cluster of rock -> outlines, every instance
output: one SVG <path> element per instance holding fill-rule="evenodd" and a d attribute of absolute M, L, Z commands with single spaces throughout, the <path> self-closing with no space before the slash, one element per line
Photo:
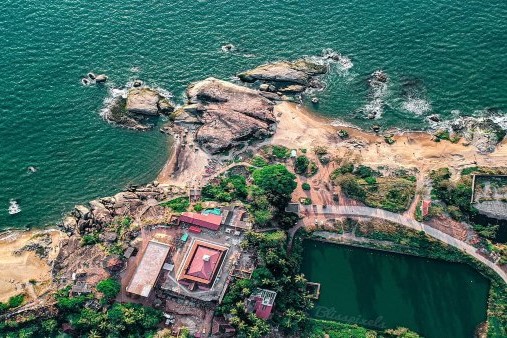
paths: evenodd
<path fill-rule="evenodd" d="M 283 94 L 304 92 L 308 87 L 317 87 L 321 86 L 316 77 L 327 72 L 327 66 L 318 64 L 307 60 L 300 60 L 292 62 L 285 61 L 264 65 L 237 75 L 244 82 L 252 83 L 257 82 L 259 90 L 212 78 L 208 78 L 190 85 L 186 91 L 187 99 L 187 104 L 175 112 L 172 116 L 175 123 L 196 130 L 195 139 L 200 146 L 209 153 L 214 154 L 227 150 L 247 140 L 254 139 L 263 139 L 274 134 L 276 126 L 276 121 L 273 111 L 275 102 L 286 98 Z"/>
<path fill-rule="evenodd" d="M 108 78 L 105 74 L 101 74 L 95 75 L 96 74 L 89 72 L 86 77 L 82 78 L 81 83 L 86 86 L 93 84 L 102 83 L 106 82 L 108 79 Z"/>
<path fill-rule="evenodd" d="M 129 89 L 124 96 L 120 96 L 115 99 L 106 117 L 109 120 L 129 128 L 139 130 L 144 130 L 151 129 L 149 125 L 145 123 L 146 118 L 162 115 L 168 115 L 174 111 L 174 106 L 171 101 L 156 90 L 146 87 L 139 87 L 134 86 L 134 88 Z"/>
<path fill-rule="evenodd" d="M 489 153 L 494 151 L 497 144 L 503 140 L 506 134 L 505 130 L 491 119 L 484 117 L 480 118 L 468 117 L 461 117 L 454 120 L 451 124 L 451 130 L 465 138 L 470 144 L 474 146 L 482 153 Z"/>
<path fill-rule="evenodd" d="M 16 256 L 28 251 L 33 252 L 39 257 L 43 259 L 47 257 L 51 249 L 52 239 L 49 234 L 44 234 L 37 237 L 32 240 L 21 248 L 13 252 Z"/>
<path fill-rule="evenodd" d="M 328 66 L 304 59 L 293 61 L 294 62 L 283 61 L 262 65 L 251 70 L 240 73 L 238 76 L 241 81 L 249 83 L 260 82 L 259 89 L 263 91 L 282 93 L 299 93 L 304 91 L 308 88 L 323 88 L 323 84 L 319 81 L 318 76 L 324 74 L 328 71 Z"/>
<path fill-rule="evenodd" d="M 188 104 L 175 112 L 173 117 L 176 123 L 183 124 L 195 124 L 196 128 L 195 139 L 201 147 L 210 153 L 214 154 L 230 148 L 239 142 L 253 138 L 260 139 L 272 135 L 275 129 L 275 117 L 273 113 L 274 101 L 266 97 L 259 91 L 213 78 L 209 78 L 190 85 L 187 90 Z"/>
<path fill-rule="evenodd" d="M 162 186 L 155 182 L 142 187 L 134 187 L 129 189 L 129 191 L 122 192 L 110 197 L 106 197 L 90 201 L 88 206 L 82 205 L 76 205 L 73 211 L 67 216 L 63 220 L 61 225 L 64 231 L 70 234 L 76 231 L 81 235 L 98 230 L 103 230 L 105 226 L 111 223 L 116 216 L 133 215 L 148 207 L 156 206 L 158 202 L 174 195 L 180 195 L 185 192 L 180 188 L 169 186 Z M 109 242 L 114 242 L 117 238 L 113 235 L 106 232 L 101 235 L 104 237 L 100 239 Z"/>

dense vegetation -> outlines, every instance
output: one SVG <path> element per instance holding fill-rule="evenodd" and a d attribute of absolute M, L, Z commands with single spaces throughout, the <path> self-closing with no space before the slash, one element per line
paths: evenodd
<path fill-rule="evenodd" d="M 96 289 L 104 295 L 103 299 L 107 302 L 108 302 L 114 299 L 120 291 L 121 287 L 121 285 L 117 280 L 112 278 L 108 278 L 108 279 L 103 280 L 98 283 Z"/>
<path fill-rule="evenodd" d="M 5 321 L 0 324 L 0 337 L 54 337 L 58 336 L 67 337 L 61 330 L 62 324 L 68 324 L 71 336 L 84 337 L 144 337 L 151 336 L 157 331 L 157 325 L 162 321 L 162 313 L 157 310 L 130 303 L 123 304 L 117 303 L 110 305 L 105 302 L 101 302 L 92 295 L 70 296 L 70 286 L 57 292 L 56 298 L 58 311 L 56 315 L 47 317 L 39 317 L 31 316 L 22 321 Z M 119 291 L 119 283 L 111 279 L 106 279 L 98 284 L 99 291 L 103 293 L 106 299 L 113 299 Z"/>
<path fill-rule="evenodd" d="M 15 308 L 20 306 L 23 302 L 25 297 L 24 294 L 20 294 L 15 296 L 10 297 L 6 303 L 0 302 L 0 314 L 1 314 L 7 311 L 7 310 Z"/>
<path fill-rule="evenodd" d="M 284 165 L 278 164 L 268 165 L 266 164 L 254 170 L 251 176 L 253 183 L 247 183 L 247 177 L 240 175 L 221 176 L 216 181 L 205 186 L 202 191 L 203 198 L 207 200 L 213 200 L 223 202 L 241 201 L 245 203 L 256 224 L 260 226 L 266 226 L 271 223 L 275 223 L 284 228 L 292 227 L 297 219 L 297 215 L 285 213 L 285 208 L 290 200 L 292 193 L 297 185 L 294 174 L 288 171 Z"/>
<path fill-rule="evenodd" d="M 294 333 L 300 331 L 307 323 L 307 311 L 314 305 L 306 291 L 306 280 L 303 275 L 299 273 L 299 268 L 302 257 L 302 250 L 301 239 L 296 238 L 290 255 L 286 249 L 286 234 L 281 231 L 266 233 L 248 233 L 242 246 L 246 249 L 252 249 L 258 252 L 260 260 L 260 264 L 253 273 L 251 279 L 242 279 L 234 281 L 231 285 L 219 309 L 219 313 L 232 315 L 231 323 L 237 327 L 240 337 L 254 338 L 261 337 L 270 331 L 272 326 L 276 326 L 287 333 Z M 257 287 L 268 289 L 277 292 L 275 311 L 272 319 L 267 322 L 260 320 L 254 315 L 246 313 L 244 301 Z"/>
<path fill-rule="evenodd" d="M 431 172 L 430 176 L 433 185 L 432 192 L 433 199 L 438 201 L 439 203 L 432 206 L 430 210 L 431 215 L 438 215 L 444 213 L 448 214 L 452 218 L 458 221 L 465 221 L 472 224 L 475 231 L 481 236 L 486 239 L 496 239 L 499 228 L 499 224 L 490 224 L 488 217 L 481 217 L 471 202 L 472 194 L 472 178 L 471 174 L 475 172 L 479 173 L 484 171 L 480 168 L 476 167 L 471 167 L 463 170 L 459 179 L 454 181 L 451 177 L 451 174 L 448 168 L 442 168 Z M 501 248 L 493 248 L 501 254 L 503 253 Z M 503 257 L 507 263 L 507 253 Z M 499 172 L 493 171 L 487 173 L 496 174 Z"/>
<path fill-rule="evenodd" d="M 460 221 L 465 219 L 476 213 L 471 204 L 472 190 L 472 178 L 468 175 L 463 176 L 456 182 L 451 182 L 451 174 L 448 168 L 442 168 L 429 173 L 433 183 L 433 187 L 432 192 L 433 196 L 446 204 L 446 210 L 453 219 Z"/>
<path fill-rule="evenodd" d="M 327 336 L 330 338 L 348 338 L 352 337 L 371 338 L 393 338 L 397 337 L 402 338 L 417 338 L 421 336 L 405 328 L 389 329 L 382 331 L 371 330 L 354 324 L 349 324 L 331 321 L 317 320 L 311 320 L 307 329 L 307 338 L 322 338 Z"/>
<path fill-rule="evenodd" d="M 333 171 L 330 177 L 336 185 L 339 185 L 347 196 L 351 198 L 356 199 L 371 207 L 380 208 L 394 212 L 401 212 L 407 210 L 415 195 L 415 177 L 407 174 L 406 172 L 400 170 L 392 175 L 384 177 L 380 172 L 376 171 L 369 167 L 361 165 L 357 167 L 351 164 L 345 164 Z"/>

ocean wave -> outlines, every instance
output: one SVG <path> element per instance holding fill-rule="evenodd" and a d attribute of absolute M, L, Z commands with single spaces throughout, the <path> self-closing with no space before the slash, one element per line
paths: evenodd
<path fill-rule="evenodd" d="M 425 113 L 430 112 L 432 108 L 430 103 L 427 101 L 423 99 L 417 98 L 410 98 L 402 104 L 402 109 L 415 114 L 417 115 L 421 115 Z"/>
<path fill-rule="evenodd" d="M 373 77 L 369 80 L 370 90 L 370 95 L 369 93 L 370 100 L 362 107 L 361 111 L 367 114 L 366 118 L 373 119 L 380 119 L 384 112 L 384 108 L 386 105 L 386 101 L 389 94 L 389 86 L 388 81 L 386 76 L 385 81 L 380 81 L 374 77 L 379 74 L 378 71 L 372 74 Z"/>

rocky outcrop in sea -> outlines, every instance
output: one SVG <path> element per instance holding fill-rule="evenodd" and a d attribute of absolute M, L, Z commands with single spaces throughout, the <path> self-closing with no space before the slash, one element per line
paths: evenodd
<path fill-rule="evenodd" d="M 156 90 L 148 87 L 135 87 L 127 90 L 113 99 L 104 115 L 107 120 L 131 129 L 142 130 L 147 130 L 151 128 L 149 119 L 161 115 L 167 115 L 174 111 L 174 104 L 166 97 Z"/>
<path fill-rule="evenodd" d="M 327 73 L 328 69 L 327 65 L 318 63 L 305 59 L 301 59 L 293 62 L 283 61 L 262 65 L 253 69 L 238 74 L 239 80 L 249 83 L 260 82 L 262 86 L 267 84 L 270 91 L 278 92 L 293 93 L 302 92 L 309 88 L 322 88 L 322 83 L 318 80 L 318 76 Z"/>

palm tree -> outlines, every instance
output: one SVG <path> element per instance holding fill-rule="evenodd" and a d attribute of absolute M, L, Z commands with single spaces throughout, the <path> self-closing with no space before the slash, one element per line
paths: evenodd
<path fill-rule="evenodd" d="M 88 338 L 102 338 L 102 337 L 98 332 L 97 330 L 93 330 L 88 334 Z"/>

